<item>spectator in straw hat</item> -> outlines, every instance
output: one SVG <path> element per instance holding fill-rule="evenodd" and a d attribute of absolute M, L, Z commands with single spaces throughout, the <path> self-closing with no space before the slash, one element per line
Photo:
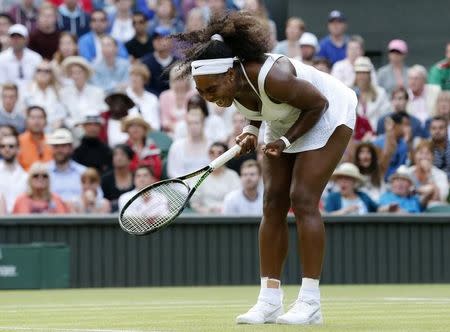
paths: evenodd
<path fill-rule="evenodd" d="M 398 39 L 394 39 L 389 42 L 388 47 L 388 53 L 389 63 L 378 70 L 377 74 L 378 84 L 386 90 L 389 95 L 394 89 L 399 86 L 408 87 L 407 67 L 405 64 L 405 59 L 408 52 L 408 47 L 405 41 Z"/>
<path fill-rule="evenodd" d="M 91 114 L 93 115 L 88 114 L 84 118 L 81 123 L 80 123 L 83 129 L 84 135 L 79 146 L 74 150 L 73 159 L 77 162 L 87 167 L 94 167 L 100 174 L 112 168 L 112 149 L 100 139 L 100 134 L 102 130 L 103 120 L 99 115 Z"/>
<path fill-rule="evenodd" d="M 380 197 L 380 205 L 389 205 L 398 207 L 397 212 L 418 213 L 424 210 L 431 196 L 424 196 L 421 201 L 415 193 L 413 180 L 406 166 L 403 165 L 397 169 L 395 173 L 390 176 L 389 180 L 391 188 Z"/>
<path fill-rule="evenodd" d="M 88 83 L 93 73 L 91 66 L 82 56 L 70 56 L 63 61 L 62 66 L 68 77 L 70 77 L 74 84 L 66 86 L 60 90 L 60 94 L 61 100 L 70 114 L 66 120 L 66 125 L 71 128 L 81 121 L 86 114 L 90 114 L 92 113 L 99 114 L 107 108 L 104 102 L 104 93 L 100 88 Z"/>
<path fill-rule="evenodd" d="M 152 130 L 151 126 L 146 122 L 140 114 L 131 114 L 122 119 L 122 131 L 127 133 L 129 137 L 127 143 L 133 150 L 135 152 L 134 157 L 130 165 L 132 171 L 136 170 L 138 165 L 147 165 L 151 167 L 153 175 L 157 179 L 161 179 L 162 169 L 162 163 L 160 155 L 161 151 L 152 140 L 147 138 L 149 131 Z"/>
<path fill-rule="evenodd" d="M 48 168 L 51 179 L 51 190 L 56 193 L 66 202 L 73 202 L 79 199 L 82 191 L 80 180 L 81 176 L 86 169 L 86 167 L 72 160 L 73 152 L 73 145 L 74 141 L 72 133 L 67 129 L 61 128 L 56 130 L 47 137 L 47 143 L 52 146 L 53 152 L 53 160 L 48 163 Z"/>
<path fill-rule="evenodd" d="M 390 108 L 390 104 L 385 90 L 372 82 L 371 73 L 373 69 L 372 63 L 368 57 L 358 57 L 355 61 L 354 65 L 355 75 L 354 89 L 358 90 L 358 101 L 359 101 L 357 109 L 358 114 L 368 119 L 372 128 L 376 128 L 378 119 L 383 115 L 388 113 Z"/>
<path fill-rule="evenodd" d="M 360 173 L 358 167 L 351 163 L 343 163 L 333 173 L 332 177 L 340 191 L 331 193 L 327 196 L 325 206 L 326 211 L 334 215 L 359 215 L 377 211 L 378 205 L 365 193 L 356 188 L 363 183 L 363 178 Z"/>

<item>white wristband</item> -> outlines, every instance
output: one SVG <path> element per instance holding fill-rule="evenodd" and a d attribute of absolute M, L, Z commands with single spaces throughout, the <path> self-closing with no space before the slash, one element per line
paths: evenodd
<path fill-rule="evenodd" d="M 290 141 L 284 136 L 281 136 L 280 138 L 285 144 L 285 148 L 289 148 L 291 145 Z"/>
<path fill-rule="evenodd" d="M 250 125 L 248 125 L 244 127 L 242 133 L 249 133 L 257 137 L 258 137 L 259 133 L 259 128 L 255 127 L 257 126 Z"/>

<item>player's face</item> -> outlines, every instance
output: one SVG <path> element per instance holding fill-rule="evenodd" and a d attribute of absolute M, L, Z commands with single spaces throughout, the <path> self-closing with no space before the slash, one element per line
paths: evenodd
<path fill-rule="evenodd" d="M 194 78 L 198 92 L 204 99 L 208 101 L 216 104 L 220 107 L 228 107 L 232 105 L 236 92 L 236 88 L 234 82 L 234 71 L 229 70 L 226 74 L 208 75 L 203 75 L 195 76 Z"/>

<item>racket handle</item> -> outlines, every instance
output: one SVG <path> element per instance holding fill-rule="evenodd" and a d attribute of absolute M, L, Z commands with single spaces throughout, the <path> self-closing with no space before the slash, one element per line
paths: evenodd
<path fill-rule="evenodd" d="M 239 153 L 241 149 L 241 145 L 235 145 L 232 147 L 217 158 L 210 163 L 209 165 L 213 170 L 218 168 L 222 166 L 230 160 L 235 157 L 237 153 Z"/>

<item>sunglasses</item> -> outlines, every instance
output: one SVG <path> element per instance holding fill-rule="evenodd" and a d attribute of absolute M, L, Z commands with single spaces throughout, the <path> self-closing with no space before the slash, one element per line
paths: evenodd
<path fill-rule="evenodd" d="M 34 175 L 33 173 L 32 178 L 37 179 L 37 178 L 48 179 L 49 175 L 48 177 L 48 174 L 41 173 L 37 173 L 35 174 Z"/>
<path fill-rule="evenodd" d="M 51 69 L 47 69 L 39 68 L 35 71 L 39 72 L 46 73 L 51 73 Z"/>
<path fill-rule="evenodd" d="M 12 149 L 17 147 L 17 145 L 9 144 L 2 144 L 1 146 L 0 144 L 0 148 L 7 148 Z"/>

